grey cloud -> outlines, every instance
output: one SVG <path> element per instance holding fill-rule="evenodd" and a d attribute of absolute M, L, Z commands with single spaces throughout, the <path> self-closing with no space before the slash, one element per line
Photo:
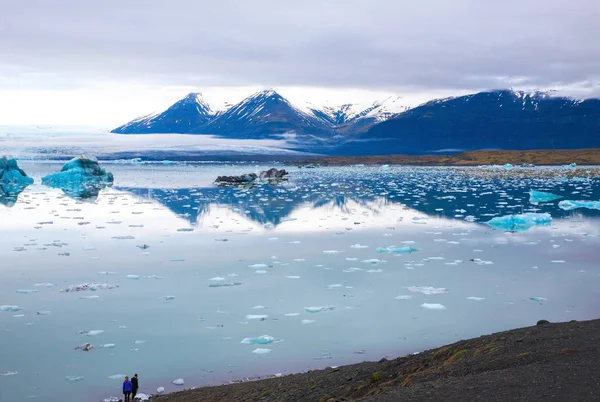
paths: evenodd
<path fill-rule="evenodd" d="M 316 86 L 395 90 L 470 89 L 493 88 L 511 85 L 511 77 L 519 77 L 522 85 L 545 87 L 585 82 L 597 83 L 600 78 L 600 48 L 596 45 L 600 32 L 600 3 L 596 0 L 506 0 L 502 1 L 456 0 L 405 1 L 393 0 L 305 0 L 301 1 L 259 0 L 250 1 L 150 0 L 107 0 L 91 2 L 78 0 L 22 0 L 3 2 L 0 9 L 0 72 L 18 70 L 43 72 L 74 77 L 138 80 L 173 85 L 213 86 L 217 85 Z"/>

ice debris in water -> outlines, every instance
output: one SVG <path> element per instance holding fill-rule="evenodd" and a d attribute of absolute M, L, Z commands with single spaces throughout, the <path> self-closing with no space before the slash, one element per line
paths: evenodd
<path fill-rule="evenodd" d="M 262 345 L 269 344 L 276 342 L 282 342 L 271 336 L 267 335 L 261 335 L 263 336 L 247 338 L 242 339 L 241 344 L 258 344 Z"/>
<path fill-rule="evenodd" d="M 581 208 L 593 209 L 600 210 L 600 201 L 579 201 L 569 200 L 565 200 L 558 203 L 561 209 L 569 211 L 570 210 Z"/>
<path fill-rule="evenodd" d="M 113 348 L 117 345 L 110 343 L 106 344 L 100 345 L 101 348 Z"/>
<path fill-rule="evenodd" d="M 169 295 L 165 296 L 162 296 L 161 299 L 165 302 L 166 302 L 170 301 L 175 300 L 175 296 Z"/>
<path fill-rule="evenodd" d="M 301 324 L 311 324 L 315 322 L 315 320 L 305 319 L 304 318 L 301 322 L 303 323 Z"/>
<path fill-rule="evenodd" d="M 424 303 L 420 306 L 426 309 L 435 310 L 445 310 L 446 308 L 444 305 L 435 303 Z"/>
<path fill-rule="evenodd" d="M 401 300 L 408 300 L 412 298 L 412 296 L 410 295 L 401 295 L 394 297 L 394 299 Z"/>
<path fill-rule="evenodd" d="M 250 315 L 246 315 L 246 319 L 249 320 L 263 320 L 269 317 L 267 316 L 269 315 L 254 315 L 248 314 Z"/>
<path fill-rule="evenodd" d="M 391 247 L 383 248 L 381 247 L 376 249 L 377 252 L 382 253 L 386 253 L 405 254 L 410 254 L 414 252 L 419 251 L 417 248 L 415 248 L 408 246 L 401 247 L 389 246 Z"/>
<path fill-rule="evenodd" d="M 369 246 L 359 244 L 355 244 L 351 246 L 351 248 L 358 249 L 368 248 Z"/>
<path fill-rule="evenodd" d="M 101 290 L 118 288 L 119 285 L 100 283 L 90 282 L 92 283 L 84 283 L 75 285 L 71 285 L 66 288 L 59 290 L 62 292 L 71 292 L 90 291 L 94 291 Z"/>
<path fill-rule="evenodd" d="M 16 371 L 8 371 L 0 373 L 0 376 L 13 376 L 18 374 L 18 372 Z"/>
<path fill-rule="evenodd" d="M 480 301 L 486 299 L 482 297 L 478 297 L 472 296 L 471 297 L 467 297 L 468 300 Z"/>
<path fill-rule="evenodd" d="M 306 307 L 304 308 L 306 312 L 313 313 L 321 312 L 326 311 L 330 311 L 335 309 L 335 306 L 316 306 L 312 307 Z"/>
<path fill-rule="evenodd" d="M 271 352 L 271 349 L 265 348 L 258 348 L 254 350 L 253 349 L 252 353 L 257 354 L 266 354 Z"/>
<path fill-rule="evenodd" d="M 37 290 L 23 289 L 19 289 L 15 291 L 15 293 L 22 294 L 28 294 L 38 292 Z"/>
<path fill-rule="evenodd" d="M 140 276 L 138 275 L 127 275 L 126 278 L 129 279 L 136 280 L 140 279 Z"/>
<path fill-rule="evenodd" d="M 162 387 L 158 387 L 156 391 L 159 394 L 163 393 L 165 390 L 165 388 L 161 386 Z"/>
<path fill-rule="evenodd" d="M 94 158 L 83 155 L 73 159 L 65 164 L 59 173 L 50 174 L 42 178 L 42 184 L 54 188 L 62 189 L 67 195 L 82 198 L 89 198 L 97 196 L 100 190 L 113 184 L 114 178 L 112 173 L 108 172 L 99 166 L 98 161 Z"/>
<path fill-rule="evenodd" d="M 535 190 L 530 190 L 529 194 L 530 196 L 530 200 L 529 198 L 530 203 L 535 204 L 537 204 L 543 202 L 550 202 L 562 198 L 562 196 L 546 192 L 543 192 Z"/>
<path fill-rule="evenodd" d="M 83 381 L 84 379 L 84 377 L 82 376 L 67 376 L 65 377 L 68 382 L 76 382 Z"/>
<path fill-rule="evenodd" d="M 1 306 L 0 307 L 0 311 L 14 312 L 19 311 L 22 309 L 18 306 L 14 305 L 3 305 Z"/>
<path fill-rule="evenodd" d="M 54 287 L 55 285 L 51 283 L 37 283 L 33 285 L 36 287 Z"/>
<path fill-rule="evenodd" d="M 184 385 L 184 380 L 180 378 L 178 379 L 176 379 L 171 382 L 175 385 L 182 386 Z"/>
<path fill-rule="evenodd" d="M 535 226 L 549 226 L 552 221 L 551 215 L 548 213 L 522 213 L 524 214 L 510 215 L 492 218 L 487 224 L 496 230 L 511 231 L 515 232 L 527 230 Z"/>
<path fill-rule="evenodd" d="M 412 287 L 408 287 L 408 290 L 415 293 L 421 293 L 426 295 L 443 294 L 448 292 L 448 289 L 444 288 L 438 288 L 422 286 L 410 286 Z"/>
<path fill-rule="evenodd" d="M 104 333 L 104 330 L 82 330 L 78 331 L 78 334 L 89 336 L 96 336 L 101 334 Z"/>
<path fill-rule="evenodd" d="M 543 297 L 530 297 L 530 300 L 534 301 L 543 302 L 543 301 L 547 301 L 547 298 Z"/>

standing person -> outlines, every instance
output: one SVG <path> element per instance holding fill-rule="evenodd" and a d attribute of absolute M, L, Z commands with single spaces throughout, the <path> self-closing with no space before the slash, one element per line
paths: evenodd
<path fill-rule="evenodd" d="M 138 374 L 136 373 L 131 380 L 132 388 L 132 401 L 134 401 L 138 390 L 139 388 L 138 378 Z"/>
<path fill-rule="evenodd" d="M 123 386 L 124 402 L 129 402 L 131 401 L 130 397 L 132 390 L 132 384 L 127 375 L 125 378 L 125 381 L 123 382 Z"/>

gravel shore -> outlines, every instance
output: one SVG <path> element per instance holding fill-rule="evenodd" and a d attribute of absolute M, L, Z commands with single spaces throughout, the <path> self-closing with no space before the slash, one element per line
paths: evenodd
<path fill-rule="evenodd" d="M 256 381 L 188 390 L 153 398 L 152 402 L 179 402 L 214 401 L 231 402 L 254 401 L 317 401 L 321 402 L 354 401 L 532 401 L 600 401 L 600 319 L 595 320 L 563 323 L 540 322 L 535 326 L 517 329 L 457 342 L 447 346 L 396 359 L 363 363 Z"/>

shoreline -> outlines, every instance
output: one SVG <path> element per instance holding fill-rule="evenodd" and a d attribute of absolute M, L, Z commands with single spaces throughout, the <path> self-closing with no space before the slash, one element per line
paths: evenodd
<path fill-rule="evenodd" d="M 536 325 L 500 332 L 460 341 L 441 347 L 402 357 L 365 362 L 263 379 L 256 379 L 180 391 L 150 398 L 156 402 L 227 401 L 238 402 L 262 400 L 269 401 L 326 401 L 331 402 L 357 400 L 388 401 L 405 400 L 473 400 L 481 397 L 485 400 L 511 400 L 544 401 L 550 399 L 580 401 L 600 398 L 600 382 L 595 373 L 600 371 L 600 347 L 595 339 L 600 336 L 600 319 L 586 321 L 572 321 L 561 323 L 549 323 L 543 320 Z"/>

